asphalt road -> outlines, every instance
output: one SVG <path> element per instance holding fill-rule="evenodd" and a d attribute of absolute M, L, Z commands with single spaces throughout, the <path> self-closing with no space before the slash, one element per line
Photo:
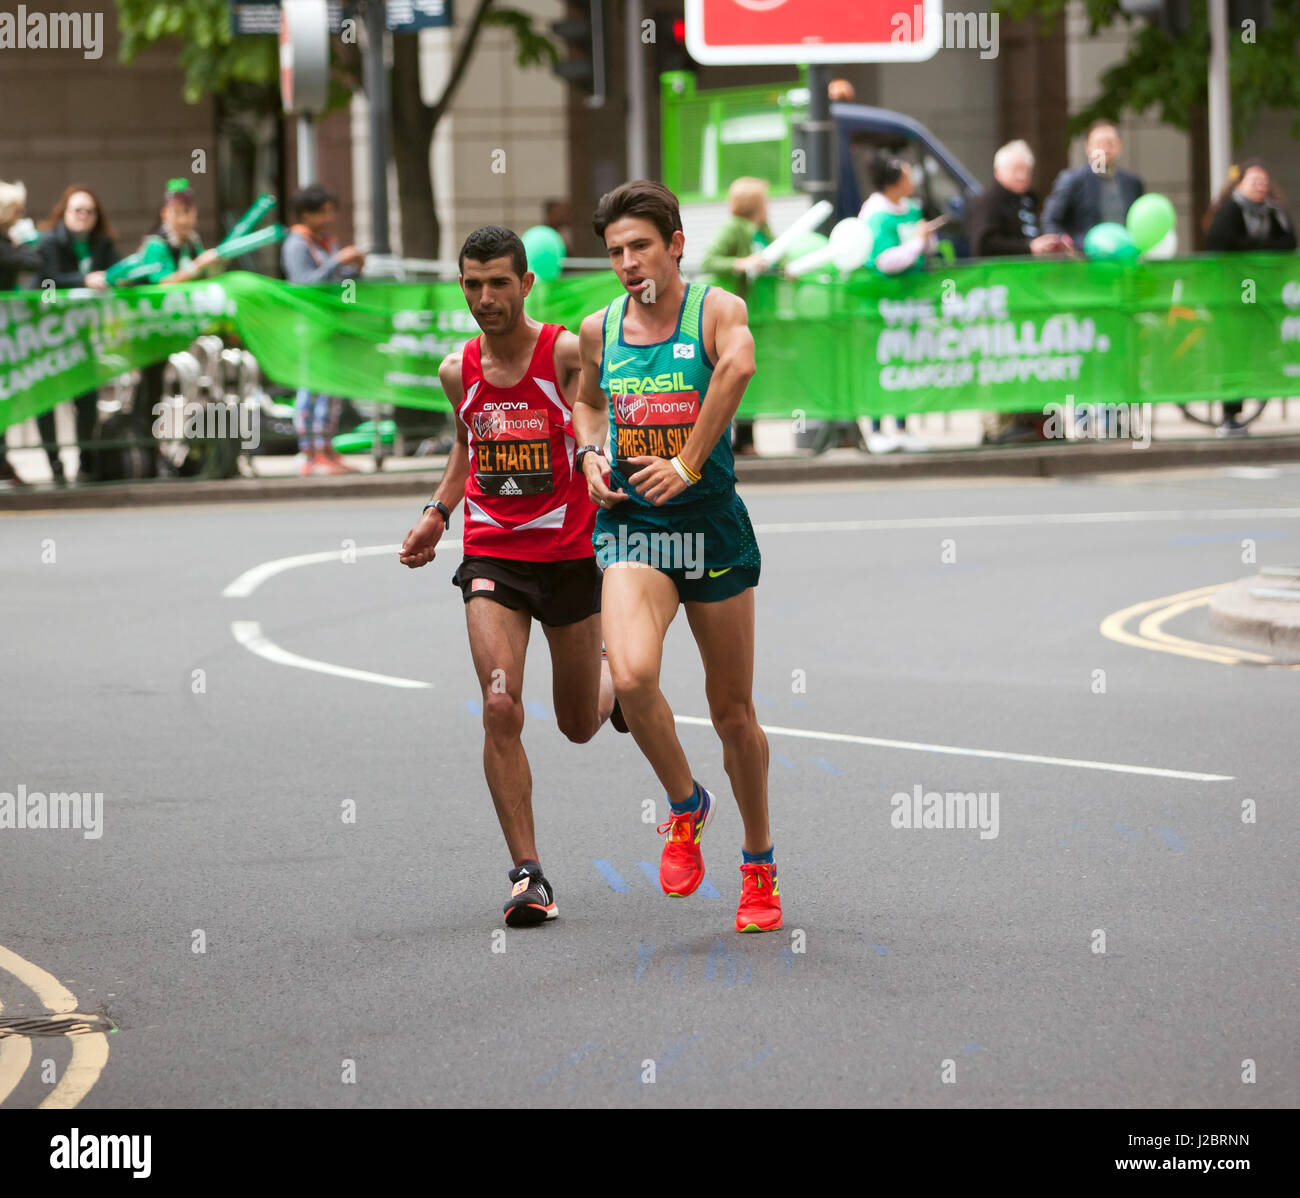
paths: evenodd
<path fill-rule="evenodd" d="M 1141 610 L 1118 623 L 1129 643 L 1102 634 L 1103 620 L 1124 609 L 1234 580 L 1269 562 L 1300 562 L 1300 469 L 1288 467 L 1034 482 L 844 484 L 747 489 L 765 560 L 758 598 L 757 712 L 772 731 L 771 801 L 786 928 L 763 937 L 733 933 L 741 829 L 711 727 L 680 726 L 694 770 L 724 801 L 703 845 L 715 896 L 667 900 L 653 880 L 667 804 L 633 743 L 607 728 L 585 747 L 564 742 L 554 727 L 546 641 L 535 631 L 524 692 L 540 845 L 562 915 L 552 926 L 500 934 L 508 861 L 482 777 L 477 697 L 450 548 L 421 572 L 364 549 L 398 544 L 419 506 L 387 499 L 14 515 L 1 519 L 0 790 L 103 792 L 102 832 L 0 828 L 0 947 L 2 1015 L 38 1014 L 37 970 L 116 1024 L 102 1070 L 79 1069 L 81 1106 L 791 1105 L 1272 1107 L 1298 1104 L 1296 672 L 1283 661 L 1217 662 L 1159 637 L 1225 644 L 1195 605 L 1140 633 Z M 892 827 L 895 794 L 996 794 L 997 830 Z M 682 617 L 669 633 L 663 685 L 679 717 L 706 717 L 701 670 Z M 74 1036 L 41 1037 L 3 1106 L 37 1106 L 65 1073 Z M 249 579 L 260 563 L 358 549 L 355 560 L 308 562 Z M 381 677 L 322 674 L 303 660 Z"/>

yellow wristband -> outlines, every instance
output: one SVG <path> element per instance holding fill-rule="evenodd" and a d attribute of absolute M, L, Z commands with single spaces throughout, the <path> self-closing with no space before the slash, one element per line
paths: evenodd
<path fill-rule="evenodd" d="M 691 485 L 699 482 L 702 476 L 701 474 L 696 472 L 686 464 L 680 455 L 676 455 L 673 462 L 680 465 L 681 473 L 682 471 Z"/>

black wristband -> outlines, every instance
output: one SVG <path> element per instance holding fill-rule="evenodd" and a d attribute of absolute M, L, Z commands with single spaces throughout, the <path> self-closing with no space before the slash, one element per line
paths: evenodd
<path fill-rule="evenodd" d="M 600 447 L 588 444 L 583 446 L 578 449 L 575 455 L 575 472 L 581 472 L 583 467 L 583 458 L 586 453 L 594 453 L 603 458 L 603 453 Z"/>
<path fill-rule="evenodd" d="M 432 500 L 425 505 L 423 511 L 427 513 L 430 507 L 436 508 L 443 517 L 445 529 L 450 527 L 451 512 L 449 508 L 439 500 Z"/>

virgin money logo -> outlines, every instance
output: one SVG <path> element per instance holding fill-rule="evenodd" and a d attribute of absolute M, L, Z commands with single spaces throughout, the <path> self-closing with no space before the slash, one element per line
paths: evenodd
<path fill-rule="evenodd" d="M 498 411 L 475 413 L 472 418 L 472 426 L 475 436 L 480 439 L 493 439 L 499 436 L 504 429 L 505 423 L 504 413 Z"/>
<path fill-rule="evenodd" d="M 623 394 L 616 397 L 616 415 L 619 422 L 625 424 L 640 425 L 646 422 L 649 412 L 649 405 L 646 399 L 637 395 Z"/>

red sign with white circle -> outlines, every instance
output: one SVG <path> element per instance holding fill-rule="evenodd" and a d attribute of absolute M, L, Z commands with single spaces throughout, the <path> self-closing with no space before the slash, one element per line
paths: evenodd
<path fill-rule="evenodd" d="M 918 61 L 931 57 L 939 48 L 942 32 L 942 0 L 686 0 L 687 51 L 703 64 L 788 63 L 814 63 L 868 61 Z"/>

